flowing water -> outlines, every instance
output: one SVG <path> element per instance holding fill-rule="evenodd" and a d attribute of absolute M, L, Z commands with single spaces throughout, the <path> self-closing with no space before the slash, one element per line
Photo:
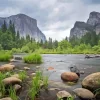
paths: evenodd
<path fill-rule="evenodd" d="M 92 73 L 100 71 L 100 58 L 95 58 L 85 59 L 85 55 L 69 54 L 44 54 L 42 55 L 43 57 L 43 63 L 41 64 L 26 64 L 22 61 L 14 62 L 14 63 L 19 69 L 23 69 L 23 67 L 29 67 L 31 68 L 30 72 L 34 71 L 35 69 L 36 71 L 36 66 L 40 66 L 41 69 L 44 70 L 44 75 L 50 76 L 49 77 L 49 81 L 51 82 L 50 85 L 54 87 L 57 87 L 66 88 L 66 86 L 69 86 L 67 84 L 62 82 L 61 77 L 61 73 L 65 72 L 69 72 L 70 70 L 70 68 L 68 67 L 73 66 L 75 65 L 80 71 L 84 71 L 84 74 L 81 75 L 79 80 L 78 83 L 72 86 L 71 85 L 71 90 L 72 90 L 78 87 L 81 87 L 81 83 L 83 79 L 83 78 Z M 50 71 L 45 70 L 49 68 L 49 67 L 53 67 L 55 69 Z M 22 57 L 26 55 L 24 54 L 18 54 L 13 56 L 22 56 Z M 5 64 L 1 62 L 0 65 L 3 64 Z M 57 99 L 53 99 L 51 100 L 55 100 Z"/>
<path fill-rule="evenodd" d="M 71 54 L 73 55 L 69 54 L 70 55 L 66 54 L 65 55 L 63 54 L 47 54 L 49 55 L 45 54 L 47 55 L 43 55 L 43 59 L 44 63 L 40 65 L 45 68 L 51 67 L 55 67 L 54 68 L 56 72 L 55 71 L 52 75 L 51 73 L 50 80 L 52 80 L 61 81 L 60 77 L 61 73 L 65 72 L 70 71 L 70 68 L 68 67 L 73 66 L 75 65 L 80 71 L 87 71 L 87 70 L 89 71 L 90 69 L 90 73 L 93 71 L 93 72 L 98 71 L 100 71 L 100 58 L 97 58 L 85 59 L 85 56 L 83 55 L 79 55 Z M 92 69 L 94 69 L 96 70 L 92 70 Z M 88 72 L 84 72 L 86 73 Z"/>

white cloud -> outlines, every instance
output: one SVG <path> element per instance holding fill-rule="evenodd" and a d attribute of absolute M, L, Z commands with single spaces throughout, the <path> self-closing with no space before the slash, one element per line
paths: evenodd
<path fill-rule="evenodd" d="M 96 2 L 99 2 L 94 4 L 92 1 L 94 0 L 0 0 L 0 16 L 6 16 L 4 17 L 12 15 L 19 13 L 23 13 L 28 15 L 36 19 L 37 19 L 39 28 L 40 28 L 43 33 L 48 37 L 52 37 L 54 39 L 60 40 L 64 38 L 70 34 L 70 30 L 73 26 L 76 20 L 77 21 L 86 21 L 88 19 L 90 11 L 96 11 L 100 12 L 100 4 L 99 0 L 96 0 Z"/>
<path fill-rule="evenodd" d="M 63 39 L 65 39 L 66 35 L 68 38 L 70 31 L 69 33 L 70 29 L 69 29 L 62 31 L 63 30 L 55 31 L 50 30 L 46 31 L 43 31 L 43 32 L 47 37 L 48 40 L 49 38 L 50 37 L 54 40 L 58 40 L 59 41 Z"/>
<path fill-rule="evenodd" d="M 20 13 L 20 10 L 18 8 L 14 8 L 14 9 L 10 7 L 6 8 L 2 10 L 1 8 L 0 10 L 0 17 L 3 17 L 13 15 Z"/>

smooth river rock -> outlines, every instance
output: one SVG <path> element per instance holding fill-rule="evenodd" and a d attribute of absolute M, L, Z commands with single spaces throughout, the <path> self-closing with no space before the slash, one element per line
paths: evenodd
<path fill-rule="evenodd" d="M 61 78 L 63 81 L 72 82 L 77 82 L 79 78 L 77 74 L 73 72 L 65 72 L 61 74 Z"/>
<path fill-rule="evenodd" d="M 21 80 L 15 77 L 10 77 L 3 79 L 3 83 L 6 85 L 19 84 L 22 82 Z"/>
<path fill-rule="evenodd" d="M 91 74 L 84 78 L 82 82 L 82 87 L 83 87 L 92 91 L 96 90 L 96 89 L 100 88 L 100 72 L 96 72 L 96 73 Z"/>
<path fill-rule="evenodd" d="M 70 93 L 66 91 L 59 91 L 57 94 L 57 98 L 62 99 L 60 98 L 65 98 L 72 97 Z"/>
<path fill-rule="evenodd" d="M 24 67 L 25 70 L 30 70 L 30 68 L 28 67 Z"/>
<path fill-rule="evenodd" d="M 73 90 L 79 98 L 87 100 L 89 99 L 90 100 L 94 98 L 95 97 L 93 93 L 90 91 L 86 89 L 82 88 L 78 88 L 74 90 Z"/>
<path fill-rule="evenodd" d="M 5 97 L 5 98 L 0 99 L 1 100 L 13 100 L 9 97 Z"/>
<path fill-rule="evenodd" d="M 9 71 L 14 69 L 15 67 L 15 65 L 9 64 L 5 64 L 0 67 L 0 71 Z"/>
<path fill-rule="evenodd" d="M 14 88 L 16 92 L 20 90 L 21 88 L 21 86 L 17 84 L 16 85 L 15 83 Z"/>
<path fill-rule="evenodd" d="M 20 78 L 19 74 L 13 74 L 15 75 L 11 75 L 11 77 L 14 77 L 20 79 Z"/>

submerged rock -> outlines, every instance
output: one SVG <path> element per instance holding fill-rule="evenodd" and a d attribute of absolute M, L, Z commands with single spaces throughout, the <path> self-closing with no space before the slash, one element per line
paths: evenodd
<path fill-rule="evenodd" d="M 80 78 L 80 72 L 78 68 L 74 65 L 75 66 L 70 67 L 70 71 L 76 73 Z"/>
<path fill-rule="evenodd" d="M 35 76 L 37 74 L 35 73 L 31 73 L 31 76 Z"/>
<path fill-rule="evenodd" d="M 61 99 L 66 98 L 66 100 L 67 100 L 68 97 L 72 97 L 70 93 L 66 91 L 60 91 L 57 93 L 57 97 L 60 99 L 63 98 Z"/>
<path fill-rule="evenodd" d="M 82 88 L 78 88 L 74 90 L 73 90 L 79 98 L 87 100 L 89 99 L 90 100 L 94 98 L 95 97 L 93 93 L 90 91 L 86 89 Z"/>
<path fill-rule="evenodd" d="M 22 57 L 18 56 L 14 57 L 15 60 L 22 60 Z"/>
<path fill-rule="evenodd" d="M 61 74 L 61 78 L 63 81 L 72 82 L 77 82 L 79 78 L 77 74 L 73 72 L 65 72 Z"/>
<path fill-rule="evenodd" d="M 28 67 L 24 67 L 25 70 L 30 70 L 30 68 Z"/>
<path fill-rule="evenodd" d="M 41 66 L 36 66 L 37 69 L 41 68 L 39 67 Z"/>
<path fill-rule="evenodd" d="M 21 80 L 15 77 L 10 77 L 3 79 L 3 83 L 6 85 L 19 84 L 22 82 Z"/>
<path fill-rule="evenodd" d="M 100 88 L 100 72 L 95 73 L 91 74 L 84 78 L 82 82 L 82 86 L 85 88 L 93 91 L 99 88 Z"/>
<path fill-rule="evenodd" d="M 11 59 L 10 62 L 16 62 L 16 60 L 15 59 Z"/>
<path fill-rule="evenodd" d="M 80 74 L 84 74 L 85 72 L 84 71 L 80 71 Z"/>
<path fill-rule="evenodd" d="M 5 97 L 5 98 L 0 99 L 1 100 L 13 100 L 9 97 Z"/>

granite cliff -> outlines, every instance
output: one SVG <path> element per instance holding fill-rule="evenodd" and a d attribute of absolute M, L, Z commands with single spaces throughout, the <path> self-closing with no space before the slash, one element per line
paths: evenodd
<path fill-rule="evenodd" d="M 87 21 L 88 22 L 84 22 L 76 21 L 73 28 L 71 29 L 70 33 L 70 37 L 76 36 L 76 37 L 80 38 L 85 34 L 88 32 L 95 31 L 97 35 L 98 34 L 100 33 L 100 13 L 98 12 L 91 12 Z"/>
<path fill-rule="evenodd" d="M 30 17 L 24 14 L 16 14 L 18 15 L 13 15 L 9 17 L 4 18 L 0 17 L 0 28 L 4 22 L 5 19 L 7 26 L 9 26 L 9 21 L 11 20 L 13 24 L 14 22 L 16 32 L 19 31 L 21 38 L 22 36 L 26 37 L 26 35 L 30 35 L 30 37 L 31 37 L 37 41 L 41 41 L 41 40 L 45 41 L 46 39 L 45 35 L 44 35 L 38 27 L 37 24 L 37 20 Z"/>

